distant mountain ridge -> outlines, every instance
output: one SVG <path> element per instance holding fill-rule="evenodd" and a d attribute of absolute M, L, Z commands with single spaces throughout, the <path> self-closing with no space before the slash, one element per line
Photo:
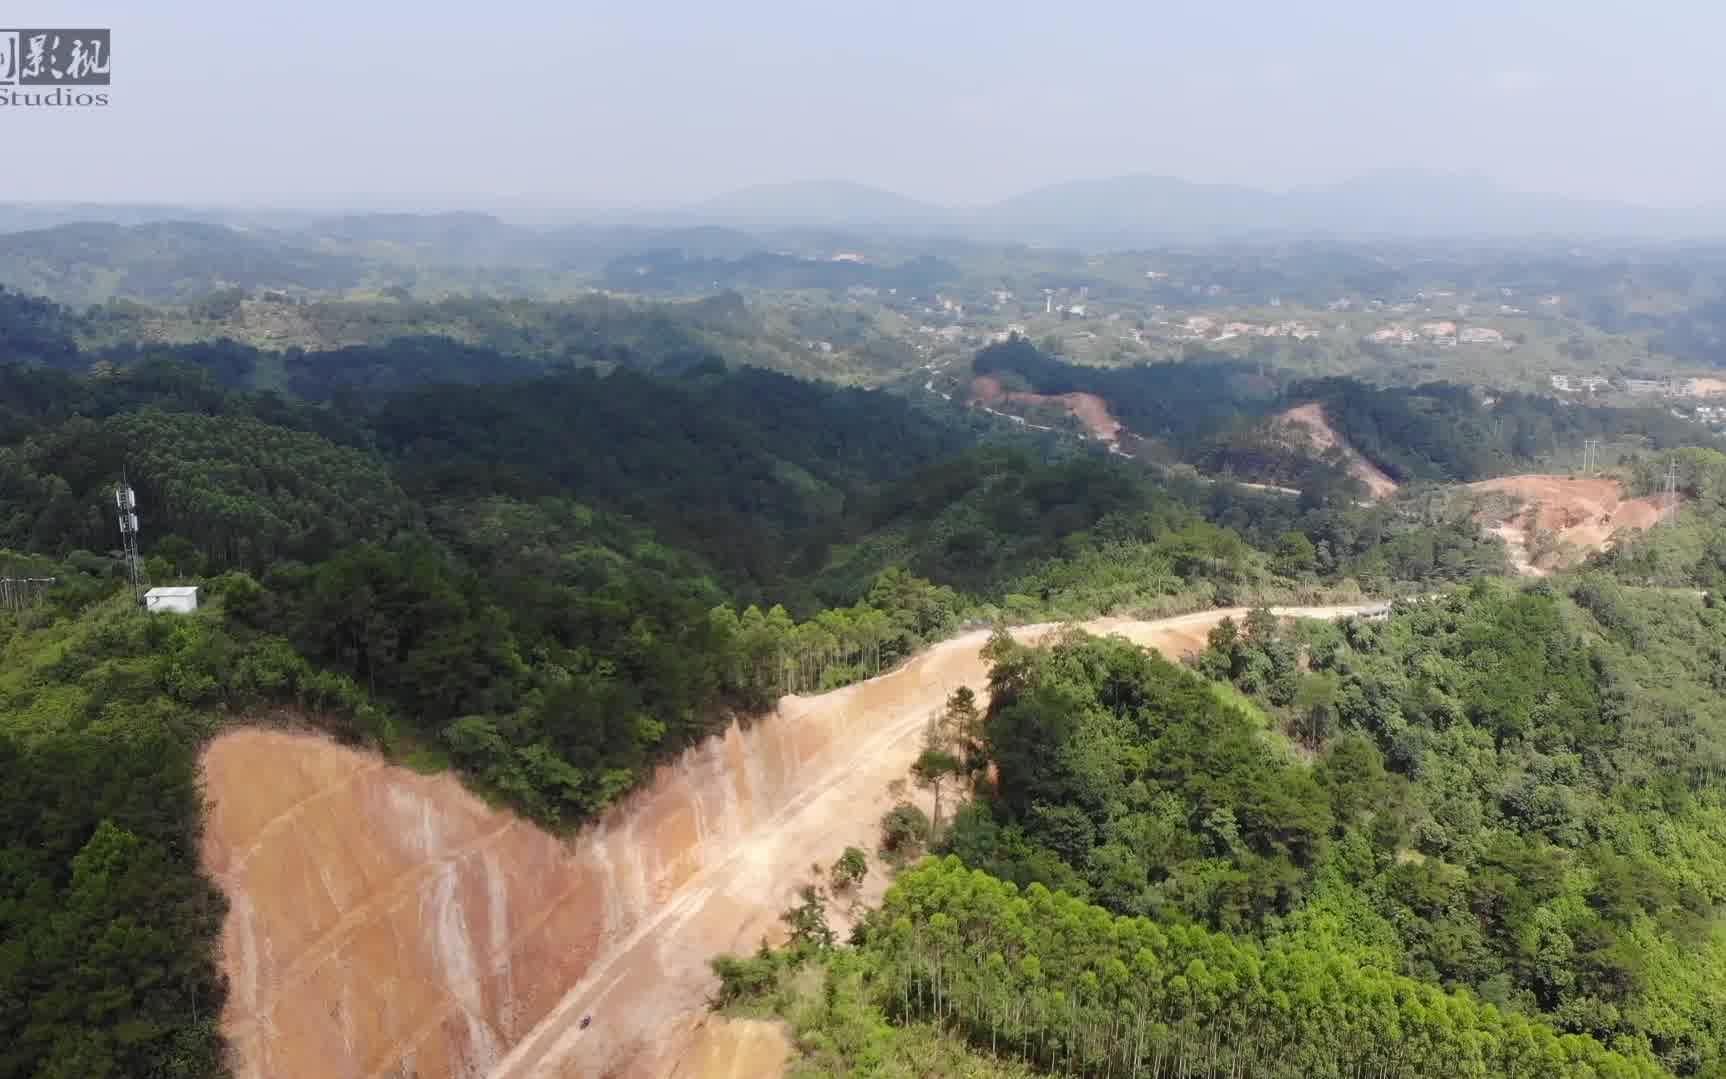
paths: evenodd
<path fill-rule="evenodd" d="M 1119 247 L 1166 241 L 1299 233 L 1362 237 L 1480 237 L 1563 236 L 1656 239 L 1726 236 L 1726 206 L 1672 209 L 1515 191 L 1478 175 L 1387 169 L 1337 183 L 1277 192 L 1239 185 L 1205 184 L 1152 173 L 1081 179 L 1045 185 L 984 206 L 944 208 L 867 185 L 821 181 L 752 187 L 699 203 L 688 210 L 739 226 L 785 214 L 803 223 L 831 226 L 902 225 L 950 230 L 982 238 L 1084 247 Z"/>
<path fill-rule="evenodd" d="M 1282 192 L 1141 174 L 1049 184 L 981 207 L 945 207 L 852 181 L 828 180 L 749 186 L 680 209 L 596 214 L 583 223 L 534 226 L 483 212 L 310 214 L 302 211 L 104 204 L 0 204 L 0 285 L 78 305 L 120 297 L 150 300 L 186 299 L 228 286 L 314 292 L 436 284 L 456 291 L 493 288 L 516 295 L 583 284 L 621 258 L 645 255 L 732 261 L 764 252 L 791 258 L 830 259 L 834 250 L 880 254 L 872 248 L 937 239 L 951 250 L 970 242 L 1106 251 L 1220 241 L 1302 238 L 1389 240 L 1700 241 L 1726 239 L 1726 205 L 1673 209 L 1517 192 L 1480 176 L 1391 170 Z"/>
<path fill-rule="evenodd" d="M 659 250 L 682 252 L 692 257 L 737 259 L 769 246 L 760 236 L 713 226 L 654 227 L 629 224 L 577 225 L 540 229 L 510 223 L 485 213 L 364 213 L 304 220 L 293 227 L 276 228 L 184 216 L 181 207 L 163 208 L 172 217 L 150 218 L 143 207 L 106 207 L 118 220 L 96 218 L 10 231 L 0 226 L 0 286 L 78 306 L 124 298 L 154 302 L 184 302 L 227 287 L 327 294 L 362 287 L 410 286 L 435 274 L 453 289 L 531 293 L 534 283 L 552 287 L 567 274 L 597 274 L 618 257 Z"/>

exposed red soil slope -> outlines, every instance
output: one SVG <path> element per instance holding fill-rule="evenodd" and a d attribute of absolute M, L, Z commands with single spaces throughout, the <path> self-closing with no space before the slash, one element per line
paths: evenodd
<path fill-rule="evenodd" d="M 1339 446 L 1345 455 L 1350 473 L 1366 485 L 1372 498 L 1383 499 L 1394 496 L 1399 486 L 1392 478 L 1343 439 L 1330 424 L 1320 404 L 1315 402 L 1289 409 L 1275 417 L 1276 422 L 1292 430 L 1296 430 L 1321 454 Z"/>
<path fill-rule="evenodd" d="M 1610 546 L 1613 534 L 1621 529 L 1646 530 L 1661 520 L 1663 513 L 1658 496 L 1626 500 L 1621 482 L 1608 478 L 1574 478 L 1557 475 L 1520 475 L 1479 482 L 1467 486 L 1472 492 L 1508 494 L 1522 501 L 1521 507 L 1507 519 L 1496 521 L 1481 519 L 1488 531 L 1505 539 L 1518 573 L 1536 577 Z M 1559 542 L 1557 550 L 1532 557 L 1538 532 L 1553 533 Z"/>
<path fill-rule="evenodd" d="M 714 981 L 706 960 L 721 951 L 745 952 L 782 932 L 778 919 L 815 863 L 829 864 L 848 844 L 872 849 L 891 782 L 906 776 L 926 721 L 958 685 L 986 689 L 985 632 L 938 644 L 889 674 L 818 697 L 785 697 L 774 715 L 729 729 L 662 767 L 648 786 L 568 843 L 478 800 L 449 775 L 424 776 L 316 736 L 253 728 L 224 733 L 207 748 L 203 762 L 208 810 L 203 860 L 232 903 L 223 930 L 223 965 L 233 987 L 222 1019 L 239 1079 L 311 1076 L 430 1079 L 689 1075 L 691 1063 L 709 1052 L 733 1069 L 765 1066 L 775 1050 L 763 1031 L 697 1034 Z M 1235 608 L 1146 623 L 1104 619 L 1088 626 L 1177 654 L 1202 646 L 1206 631 Z M 1362 608 L 1312 608 L 1298 613 L 1327 618 Z M 878 896 L 885 877 L 872 865 L 868 891 Z M 1021 639 L 1040 639 L 1055 626 L 1017 630 Z"/>
<path fill-rule="evenodd" d="M 782 1075 L 791 1052 L 791 1045 L 786 1030 L 779 1023 L 746 1019 L 726 1019 L 715 1017 L 702 1023 L 692 1037 L 688 1055 L 673 1066 L 670 1076 L 675 1079 L 769 1079 Z"/>
<path fill-rule="evenodd" d="M 1033 405 L 1054 403 L 1060 405 L 1083 424 L 1088 432 L 1095 437 L 1110 443 L 1118 441 L 1124 426 L 1113 417 L 1105 400 L 1095 394 L 1079 392 L 1057 395 L 1047 395 L 1025 392 L 1007 392 L 997 378 L 990 376 L 979 376 L 973 380 L 972 391 L 974 399 L 990 404 L 1012 403 Z"/>

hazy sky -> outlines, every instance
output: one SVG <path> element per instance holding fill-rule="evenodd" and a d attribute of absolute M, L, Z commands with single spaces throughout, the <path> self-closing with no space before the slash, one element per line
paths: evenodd
<path fill-rule="evenodd" d="M 1726 69 L 1717 56 L 1726 35 L 1726 5 L 1714 0 L 1396 3 L 1316 0 L 1251 3 L 1108 2 L 1085 5 L 948 2 L 605 2 L 302 0 L 289 4 L 61 0 L 7 5 L 6 24 L 113 27 L 113 103 L 108 109 L 0 109 L 0 198 L 319 204 L 397 199 L 416 206 L 527 202 L 568 207 L 658 203 L 704 197 L 738 185 L 810 178 L 850 178 L 940 202 L 979 203 L 1055 180 L 1141 171 L 1275 188 L 1339 179 L 1368 169 L 1414 167 L 1484 172 L 1512 187 L 1671 205 L 1726 199 Z"/>

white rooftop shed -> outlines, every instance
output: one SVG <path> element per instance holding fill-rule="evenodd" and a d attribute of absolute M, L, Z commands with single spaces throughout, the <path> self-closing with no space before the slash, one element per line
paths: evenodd
<path fill-rule="evenodd" d="M 145 606 L 148 611 L 157 612 L 191 613 L 197 610 L 199 589 L 195 586 L 154 587 L 145 593 Z"/>

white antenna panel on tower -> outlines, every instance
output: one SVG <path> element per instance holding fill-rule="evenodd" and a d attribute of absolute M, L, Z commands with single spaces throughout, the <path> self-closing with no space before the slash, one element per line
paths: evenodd
<path fill-rule="evenodd" d="M 131 531 L 135 533 L 139 530 L 138 518 L 135 513 L 128 513 L 127 515 Z"/>

